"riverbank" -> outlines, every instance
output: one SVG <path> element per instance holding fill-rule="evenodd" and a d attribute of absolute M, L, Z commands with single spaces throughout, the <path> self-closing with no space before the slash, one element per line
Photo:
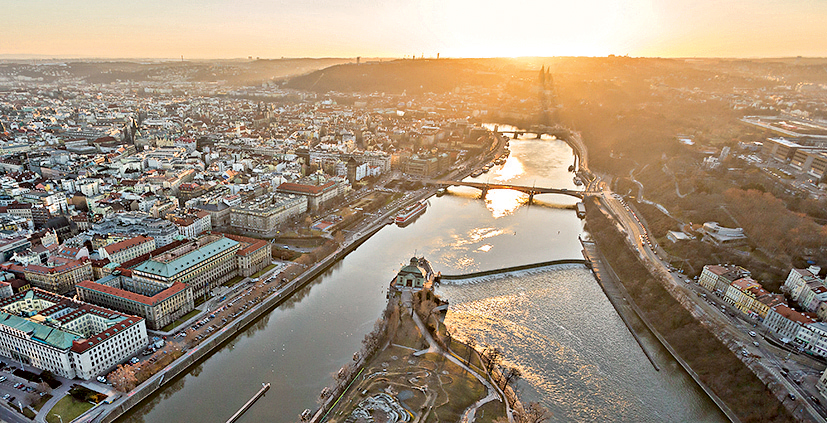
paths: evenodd
<path fill-rule="evenodd" d="M 586 202 L 588 210 L 587 225 L 598 247 L 616 273 L 619 287 L 624 291 L 643 322 L 648 324 L 652 332 L 686 369 L 689 373 L 706 387 L 727 406 L 738 420 L 746 422 L 753 421 L 781 422 L 792 421 L 792 416 L 776 397 L 738 358 L 683 307 L 646 268 L 630 250 L 614 223 L 602 212 L 597 202 Z"/>
<path fill-rule="evenodd" d="M 341 422 L 356 418 L 372 419 L 377 416 L 387 417 L 405 415 L 402 420 L 420 422 L 432 420 L 443 421 L 473 421 L 478 410 L 484 410 L 486 422 L 511 415 L 510 408 L 503 402 L 505 393 L 492 380 L 489 371 L 495 367 L 491 362 L 486 366 L 484 357 L 468 346 L 452 339 L 442 321 L 445 302 L 426 288 L 420 291 L 393 290 L 389 293 L 388 306 L 374 331 L 365 338 L 364 348 L 354 356 L 355 365 L 345 364 L 336 376 L 337 383 L 332 389 L 323 391 L 322 396 L 333 393 L 310 421 L 315 422 Z"/>
<path fill-rule="evenodd" d="M 292 295 L 357 248 L 387 224 L 387 218 L 383 216 L 351 238 L 334 253 L 307 269 L 297 277 L 280 288 L 223 328 L 188 351 L 181 357 L 131 391 L 120 396 L 111 404 L 99 408 L 96 418 L 103 423 L 112 422 L 149 397 L 177 376 L 206 359 L 213 353 L 235 337 L 240 331 L 244 330 L 292 296 Z M 261 279 L 267 279 L 266 274 Z"/>

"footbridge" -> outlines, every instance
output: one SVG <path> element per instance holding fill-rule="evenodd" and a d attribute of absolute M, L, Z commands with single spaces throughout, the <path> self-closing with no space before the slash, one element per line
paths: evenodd
<path fill-rule="evenodd" d="M 423 180 L 422 182 L 426 184 L 444 186 L 463 186 L 475 188 L 482 191 L 482 197 L 484 198 L 488 191 L 494 189 L 508 189 L 523 192 L 529 195 L 529 202 L 532 202 L 534 196 L 538 194 L 559 194 L 566 195 L 582 199 L 591 192 L 586 191 L 572 190 L 564 188 L 550 188 L 509 184 L 484 183 L 478 182 L 469 182 L 446 180 Z"/>

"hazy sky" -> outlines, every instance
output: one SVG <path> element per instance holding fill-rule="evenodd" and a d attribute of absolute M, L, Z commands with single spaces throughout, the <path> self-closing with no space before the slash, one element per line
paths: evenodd
<path fill-rule="evenodd" d="M 0 39 L 0 55 L 33 55 L 87 57 L 215 58 L 262 57 L 398 57 L 416 55 L 458 57 L 589 55 L 744 57 L 827 56 L 827 0 L 383 0 L 56 0 L 0 0 L 5 26 Z"/>

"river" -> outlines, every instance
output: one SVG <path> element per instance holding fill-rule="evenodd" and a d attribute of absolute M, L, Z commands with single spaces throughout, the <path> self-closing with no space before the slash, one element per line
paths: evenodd
<path fill-rule="evenodd" d="M 469 188 L 452 188 L 447 196 L 431 198 L 428 210 L 405 228 L 388 225 L 351 254 L 196 367 L 177 378 L 122 419 L 127 422 L 224 421 L 267 381 L 272 387 L 239 421 L 244 422 L 295 422 L 304 408 L 316 409 L 319 391 L 332 382 L 331 375 L 349 361 L 385 306 L 387 285 L 401 266 L 413 255 L 426 256 L 438 272 L 454 274 L 564 258 L 582 258 L 578 239 L 584 227 L 571 208 L 577 199 L 559 195 L 539 195 L 530 206 L 525 195 L 513 191 L 491 190 L 484 201 L 479 199 L 479 192 Z M 519 386 L 528 400 L 539 400 L 553 411 L 556 421 L 724 421 L 716 407 L 677 365 L 659 349 L 656 356 L 665 369 L 656 373 L 588 271 L 582 268 L 569 268 L 439 288 L 452 305 L 446 319 L 457 337 L 475 336 L 479 341 L 502 347 L 507 364 L 519 366 L 525 375 Z M 571 149 L 562 141 L 544 138 L 511 140 L 511 158 L 475 180 L 577 189 L 567 168 L 574 161 Z"/>

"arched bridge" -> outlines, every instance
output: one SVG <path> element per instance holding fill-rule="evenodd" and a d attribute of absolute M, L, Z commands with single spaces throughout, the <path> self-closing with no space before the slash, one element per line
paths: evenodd
<path fill-rule="evenodd" d="M 476 182 L 469 182 L 445 180 L 422 180 L 423 183 L 434 185 L 451 186 L 464 186 L 476 188 L 481 190 L 483 198 L 488 190 L 497 189 L 509 189 L 523 192 L 529 195 L 529 202 L 533 200 L 534 195 L 541 194 L 562 194 L 582 199 L 590 193 L 586 191 L 553 188 L 533 187 L 509 184 L 484 183 Z"/>

